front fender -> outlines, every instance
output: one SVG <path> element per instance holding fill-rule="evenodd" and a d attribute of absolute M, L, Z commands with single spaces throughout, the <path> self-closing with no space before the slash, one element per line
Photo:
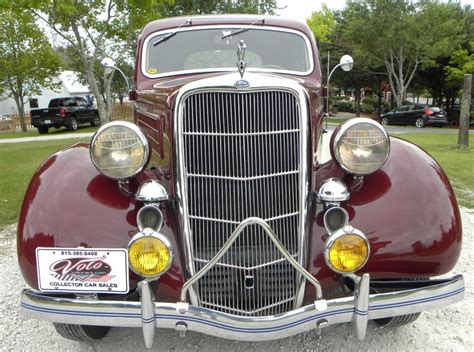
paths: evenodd
<path fill-rule="evenodd" d="M 370 273 L 371 278 L 398 278 L 431 277 L 447 273 L 456 265 L 461 249 L 462 231 L 460 213 L 454 193 L 444 172 L 434 159 L 418 147 L 406 141 L 391 137 L 391 154 L 382 168 L 369 176 L 365 177 L 360 185 L 349 175 L 342 175 L 340 169 L 335 161 L 331 160 L 319 169 L 315 178 L 318 184 L 330 177 L 342 177 L 350 189 L 351 195 L 349 200 L 340 205 L 348 211 L 350 219 L 350 225 L 363 231 L 370 241 L 371 253 L 367 264 L 361 269 L 361 273 Z M 323 223 L 323 205 L 314 203 L 311 208 L 312 220 L 310 227 L 309 259 L 308 264 L 310 272 L 323 282 L 324 289 L 330 289 L 337 285 L 338 275 L 328 269 L 324 262 L 323 251 L 328 236 Z"/>
<path fill-rule="evenodd" d="M 31 287 L 38 289 L 35 251 L 37 247 L 53 247 L 74 248 L 78 247 L 95 248 L 126 248 L 132 236 L 139 232 L 136 222 L 136 213 L 143 204 L 135 200 L 133 196 L 126 195 L 120 190 L 117 182 L 109 179 L 99 173 L 93 165 L 89 156 L 89 144 L 79 143 L 53 155 L 44 162 L 33 176 L 25 196 L 19 219 L 17 245 L 19 265 L 24 278 Z M 182 266 L 181 262 L 182 254 L 178 248 L 183 248 L 175 231 L 179 228 L 172 203 L 165 203 L 161 207 L 165 222 L 161 232 L 169 238 L 175 251 L 172 267 L 160 280 L 158 297 L 163 300 L 176 302 L 183 282 Z M 134 288 L 139 278 L 130 271 L 130 290 Z"/>

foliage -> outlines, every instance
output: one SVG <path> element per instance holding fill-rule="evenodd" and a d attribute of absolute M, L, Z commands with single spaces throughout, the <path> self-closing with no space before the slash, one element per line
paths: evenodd
<path fill-rule="evenodd" d="M 28 11 L 13 10 L 8 7 L 2 7 L 0 14 L 0 93 L 13 98 L 17 106 L 22 131 L 26 131 L 25 114 L 25 105 L 32 96 L 40 93 L 42 87 L 49 87 L 54 88 L 55 84 L 51 78 L 56 75 L 59 69 L 60 61 L 44 34 L 37 26 L 34 19 Z"/>
<path fill-rule="evenodd" d="M 101 119 L 101 123 L 109 122 L 112 112 L 112 101 L 108 93 L 113 75 L 105 77 L 103 72 L 97 73 L 97 66 L 101 59 L 114 53 L 126 51 L 120 49 L 120 44 L 132 38 L 136 38 L 137 31 L 147 23 L 161 17 L 158 7 L 168 0 L 94 0 L 88 1 L 66 0 L 60 1 L 38 0 L 19 0 L 15 2 L 21 7 L 30 11 L 43 24 L 48 26 L 62 41 L 66 43 L 80 62 L 81 70 L 95 98 Z M 104 83 L 102 88 L 96 83 L 102 75 Z"/>
<path fill-rule="evenodd" d="M 401 105 L 407 90 L 417 71 L 421 66 L 428 67 L 434 63 L 436 58 L 452 51 L 463 39 L 463 17 L 460 5 L 453 3 L 444 3 L 436 1 L 406 1 L 398 0 L 392 1 L 378 0 L 363 2 L 348 2 L 346 8 L 342 13 L 345 22 L 342 29 L 343 37 L 350 45 L 355 52 L 373 62 L 384 65 L 397 105 Z"/>
<path fill-rule="evenodd" d="M 252 0 L 238 0 L 234 1 L 224 0 L 175 0 L 169 3 L 165 2 L 159 7 L 160 11 L 164 17 L 181 16 L 200 14 L 231 13 L 262 14 L 274 14 L 274 10 L 276 7 L 276 0 L 262 0 L 258 1 Z"/>
<path fill-rule="evenodd" d="M 316 11 L 312 13 L 311 17 L 307 20 L 307 24 L 314 34 L 316 39 L 318 43 L 327 43 L 331 42 L 331 38 L 333 35 L 336 28 L 336 21 L 334 13 L 330 10 L 326 4 L 323 4 L 321 11 Z"/>

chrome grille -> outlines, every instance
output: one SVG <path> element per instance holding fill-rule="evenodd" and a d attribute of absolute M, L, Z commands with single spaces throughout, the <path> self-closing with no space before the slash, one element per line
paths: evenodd
<path fill-rule="evenodd" d="M 249 217 L 259 217 L 267 221 L 292 256 L 297 257 L 301 214 L 300 154 L 301 150 L 301 114 L 298 99 L 292 92 L 275 90 L 248 92 L 197 92 L 186 97 L 182 104 L 182 132 L 184 167 L 184 186 L 191 244 L 191 258 L 197 273 L 220 249 L 240 222 Z M 195 286 L 200 305 L 228 313 L 246 316 L 262 316 L 283 313 L 294 308 L 298 288 L 299 276 L 295 269 L 288 263 L 259 226 L 251 225 L 244 231 L 217 265 L 201 278 Z"/>

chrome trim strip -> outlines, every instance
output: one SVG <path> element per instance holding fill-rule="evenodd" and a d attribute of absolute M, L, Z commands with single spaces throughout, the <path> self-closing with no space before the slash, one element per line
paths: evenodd
<path fill-rule="evenodd" d="M 367 311 L 360 305 L 356 306 L 355 297 L 346 297 L 327 301 L 328 306 L 325 311 L 317 311 L 314 304 L 299 308 L 284 314 L 265 317 L 248 317 L 236 316 L 196 306 L 179 303 L 154 302 L 156 327 L 174 329 L 178 322 L 187 322 L 189 330 L 229 339 L 253 341 L 276 340 L 307 331 L 316 329 L 319 322 L 326 321 L 330 325 L 352 321 L 354 315 L 366 316 L 369 320 L 413 313 L 441 307 L 461 301 L 464 295 L 464 280 L 461 274 L 451 278 L 440 280 L 435 284 L 420 288 L 369 295 Z M 63 298 L 30 290 L 23 290 L 21 298 L 21 311 L 31 318 L 53 322 L 75 324 L 127 327 L 142 327 L 141 302 L 128 302 L 84 300 Z"/>
<path fill-rule="evenodd" d="M 256 224 L 262 227 L 280 252 L 292 266 L 314 286 L 316 291 L 316 300 L 322 300 L 322 289 L 318 280 L 316 279 L 308 272 L 291 256 L 268 224 L 260 218 L 252 217 L 253 218 L 248 218 L 241 222 L 239 226 L 234 231 L 225 244 L 221 248 L 217 254 L 198 272 L 182 286 L 180 297 L 181 303 L 186 301 L 187 292 L 191 286 L 195 283 L 211 269 L 225 254 L 243 230 L 249 225 Z"/>
<path fill-rule="evenodd" d="M 198 69 L 177 71 L 160 74 L 150 75 L 145 71 L 147 56 L 147 52 L 148 43 L 155 37 L 164 33 L 168 33 L 172 31 L 180 32 L 185 31 L 212 29 L 234 29 L 249 28 L 253 30 L 264 30 L 290 33 L 298 35 L 305 41 L 308 53 L 309 63 L 309 69 L 305 72 L 285 70 L 262 68 L 249 68 L 245 71 L 247 72 L 280 73 L 301 76 L 306 76 L 312 73 L 315 67 L 314 63 L 313 50 L 309 38 L 302 32 L 295 30 L 286 28 L 270 26 L 264 26 L 258 27 L 247 25 L 208 25 L 204 26 L 187 27 L 172 29 L 168 29 L 153 33 L 148 36 L 143 43 L 142 48 L 142 52 L 141 65 L 140 69 L 143 75 L 148 78 L 157 78 L 177 75 L 197 73 L 222 72 L 238 72 L 235 66 L 224 68 L 214 68 Z M 234 80 L 234 83 L 241 79 L 240 74 L 238 79 Z"/>
<path fill-rule="evenodd" d="M 300 195 L 299 208 L 301 213 L 300 217 L 298 247 L 298 264 L 305 268 L 306 231 L 307 197 L 309 193 L 309 181 L 307 159 L 308 152 L 307 147 L 307 142 L 309 131 L 309 116 L 307 100 L 307 91 L 293 79 L 262 74 L 247 73 L 246 78 L 250 83 L 250 87 L 237 89 L 234 84 L 241 76 L 237 73 L 231 73 L 223 76 L 208 78 L 192 82 L 182 87 L 177 96 L 174 110 L 175 124 L 173 135 L 175 141 L 174 146 L 175 164 L 177 179 L 177 197 L 182 225 L 182 231 L 184 235 L 185 249 L 185 258 L 189 275 L 193 276 L 196 272 L 192 255 L 192 239 L 190 233 L 190 217 L 187 211 L 187 192 L 185 179 L 186 177 L 183 153 L 184 148 L 183 133 L 183 116 L 184 102 L 187 96 L 199 92 L 226 92 L 239 93 L 269 91 L 279 91 L 294 94 L 299 101 L 300 115 L 300 153 L 299 158 L 301 165 L 299 172 Z M 294 308 L 301 306 L 305 287 L 305 279 L 301 277 Z M 193 305 L 198 305 L 198 298 L 192 287 L 189 289 L 190 301 Z"/>

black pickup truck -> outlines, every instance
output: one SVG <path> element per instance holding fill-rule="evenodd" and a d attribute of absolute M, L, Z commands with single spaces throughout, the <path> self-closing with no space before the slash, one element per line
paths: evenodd
<path fill-rule="evenodd" d="M 77 130 L 79 124 L 89 123 L 93 126 L 100 125 L 100 119 L 98 110 L 93 108 L 83 97 L 62 97 L 60 98 L 56 98 L 51 100 L 47 109 L 42 108 L 38 109 L 32 109 L 30 112 L 31 124 L 38 129 L 39 133 L 44 134 L 48 132 L 48 128 L 53 127 L 60 128 L 58 127 L 64 126 L 72 131 Z"/>

